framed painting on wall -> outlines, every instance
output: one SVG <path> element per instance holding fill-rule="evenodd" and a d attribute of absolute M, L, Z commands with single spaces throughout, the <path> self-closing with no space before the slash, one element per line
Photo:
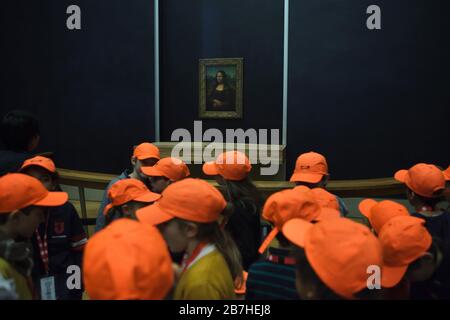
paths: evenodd
<path fill-rule="evenodd" d="M 243 114 L 242 102 L 243 82 L 243 58 L 224 58 L 220 59 L 200 59 L 199 64 L 199 118 L 222 119 L 241 119 Z"/>

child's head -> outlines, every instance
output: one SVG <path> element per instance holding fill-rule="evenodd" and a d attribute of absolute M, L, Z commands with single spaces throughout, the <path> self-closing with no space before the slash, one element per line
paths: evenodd
<path fill-rule="evenodd" d="M 55 164 L 51 159 L 44 157 L 40 156 L 36 156 L 36 157 L 26 160 L 21 167 L 20 170 L 21 173 L 31 176 L 37 179 L 46 187 L 48 191 L 60 191 L 59 180 L 59 176 L 56 170 Z"/>
<path fill-rule="evenodd" d="M 133 167 L 133 170 L 136 175 L 141 181 L 146 181 L 147 177 L 141 170 L 142 167 L 151 166 L 155 165 L 159 161 L 160 157 L 160 152 L 158 148 L 154 145 L 150 143 L 146 142 L 140 144 L 134 148 L 133 156 L 131 158 L 131 163 Z"/>
<path fill-rule="evenodd" d="M 395 179 L 405 184 L 407 188 L 407 197 L 411 204 L 416 207 L 423 206 L 428 206 L 434 208 L 441 198 L 445 187 L 445 180 L 443 172 L 435 166 L 430 164 L 419 163 L 408 170 L 400 170 L 395 173 Z"/>
<path fill-rule="evenodd" d="M 368 271 L 371 266 L 382 267 L 382 253 L 381 246 L 377 238 L 363 225 L 344 218 L 324 220 L 314 224 L 301 219 L 293 219 L 285 223 L 282 230 L 284 235 L 294 244 L 298 247 L 297 258 L 297 289 L 301 299 L 332 299 L 343 298 L 347 299 L 376 296 L 376 290 L 369 290 L 367 286 L 369 275 Z"/>
<path fill-rule="evenodd" d="M 141 169 L 144 174 L 149 177 L 152 192 L 161 193 L 169 185 L 174 182 L 187 178 L 190 174 L 189 168 L 187 166 L 183 161 L 172 157 L 160 159 L 154 166 L 148 167 L 142 167 Z"/>
<path fill-rule="evenodd" d="M 245 180 L 248 176 L 252 168 L 251 164 L 248 158 L 244 153 L 237 151 L 229 151 L 223 153 L 219 155 L 215 161 L 211 162 L 206 162 L 203 166 L 203 171 L 205 175 L 217 177 L 216 179 L 219 184 L 225 184 L 225 180 L 232 181 L 240 181 Z"/>
<path fill-rule="evenodd" d="M 260 253 L 263 253 L 273 239 L 279 232 L 287 221 L 296 218 L 302 219 L 309 222 L 314 222 L 327 219 L 339 218 L 340 215 L 338 210 L 322 207 L 320 207 L 312 191 L 306 188 L 295 188 L 281 191 L 273 194 L 268 198 L 263 208 L 262 218 L 273 224 L 274 228 L 264 241 L 259 250 Z"/>
<path fill-rule="evenodd" d="M 0 227 L 3 231 L 8 233 L 11 238 L 16 239 L 23 238 L 30 239 L 37 227 L 44 221 L 45 215 L 46 207 L 50 207 L 63 205 L 68 199 L 67 193 L 63 192 L 50 192 L 35 178 L 19 173 L 8 174 L 0 178 Z"/>
<path fill-rule="evenodd" d="M 379 239 L 382 247 L 384 263 L 382 275 L 382 286 L 388 288 L 392 287 L 398 284 L 405 275 L 409 267 L 412 263 L 417 262 L 418 267 L 411 271 L 411 277 L 420 273 L 424 275 L 426 272 L 428 277 L 432 276 L 427 271 L 425 266 L 431 256 L 428 252 L 432 244 L 432 237 L 424 226 L 425 220 L 410 216 L 398 216 L 389 220 L 381 229 L 379 233 Z M 423 266 L 419 266 L 421 261 L 425 263 Z"/>
<path fill-rule="evenodd" d="M 366 217 L 369 221 L 371 227 L 372 227 L 376 234 L 378 234 L 385 223 L 386 223 L 391 219 L 397 216 L 410 216 L 408 209 L 402 205 L 396 202 L 389 200 L 385 200 L 378 202 L 372 199 L 366 199 L 361 201 L 359 205 L 359 209 L 362 215 Z"/>
<path fill-rule="evenodd" d="M 85 248 L 83 263 L 83 274 L 86 290 L 91 299 L 112 300 L 149 300 L 164 299 L 172 287 L 174 280 L 174 275 L 171 258 L 164 240 L 159 232 L 155 227 L 127 219 L 122 219 L 116 221 L 93 236 L 88 242 Z"/>
<path fill-rule="evenodd" d="M 290 181 L 296 183 L 296 185 L 303 185 L 312 188 L 318 187 L 323 188 L 327 185 L 329 177 L 328 168 L 327 162 L 324 156 L 318 153 L 312 152 L 302 154 L 297 158 L 294 172 L 291 177 Z"/>
<path fill-rule="evenodd" d="M 186 250 L 188 243 L 198 237 L 198 231 L 197 224 L 208 224 L 217 223 L 220 216 L 226 206 L 226 202 L 221 193 L 211 185 L 205 181 L 199 179 L 187 178 L 169 185 L 162 193 L 159 201 L 152 205 L 137 211 L 137 218 L 142 222 L 154 225 L 162 225 L 163 229 L 163 235 L 165 235 L 164 229 L 180 231 L 180 221 L 184 221 L 185 226 L 181 241 L 178 238 L 172 237 L 172 233 L 167 232 L 167 237 L 165 237 L 172 252 L 181 252 Z"/>
<path fill-rule="evenodd" d="M 238 249 L 233 241 L 226 232 L 219 227 L 218 220 L 226 206 L 226 202 L 222 194 L 215 188 L 204 180 L 187 178 L 169 185 L 163 192 L 161 199 L 152 205 L 137 211 L 136 215 L 141 222 L 158 226 L 170 249 L 173 252 L 179 253 L 191 250 L 200 243 L 207 243 L 214 244 L 220 253 L 221 252 L 227 262 L 233 277 L 237 276 L 241 271 L 240 258 Z"/>
<path fill-rule="evenodd" d="M 6 114 L 3 118 L 0 124 L 0 134 L 1 140 L 7 149 L 9 150 L 21 152 L 30 152 L 38 146 L 40 135 L 39 124 L 36 118 L 28 112 L 20 110 L 13 110 Z"/>
<path fill-rule="evenodd" d="M 136 219 L 135 215 L 136 211 L 156 201 L 161 197 L 159 194 L 152 192 L 146 187 L 144 183 L 136 179 L 129 178 L 131 179 L 126 179 L 120 180 L 113 184 L 108 191 L 108 196 L 110 203 L 104 208 L 104 214 L 107 218 L 108 222 L 115 218 L 125 218 Z"/>

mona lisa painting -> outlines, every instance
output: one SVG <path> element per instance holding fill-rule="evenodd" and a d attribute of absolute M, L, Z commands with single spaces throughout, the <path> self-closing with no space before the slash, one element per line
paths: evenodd
<path fill-rule="evenodd" d="M 199 65 L 199 95 L 200 99 L 199 108 L 199 114 L 200 118 L 231 119 L 238 119 L 242 118 L 242 104 L 243 70 L 243 58 L 227 58 L 225 59 L 201 59 Z"/>

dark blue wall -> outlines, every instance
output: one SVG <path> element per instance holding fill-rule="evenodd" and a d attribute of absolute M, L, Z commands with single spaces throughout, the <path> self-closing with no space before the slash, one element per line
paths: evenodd
<path fill-rule="evenodd" d="M 54 151 L 59 167 L 104 172 L 119 172 L 128 165 L 132 146 L 142 141 L 154 140 L 154 0 L 134 0 L 130 2 L 121 0 L 75 0 L 41 1 L 9 0 L 2 2 L 2 49 L 1 64 L 2 90 L 0 108 L 3 115 L 8 109 L 19 108 L 31 110 L 39 117 L 42 127 L 42 142 L 38 151 Z M 69 31 L 66 27 L 66 8 L 72 4 L 80 5 L 82 12 L 82 31 Z"/>
<path fill-rule="evenodd" d="M 418 162 L 430 162 L 447 167 L 450 156 L 450 150 L 447 145 L 449 136 L 450 96 L 450 38 L 449 1 L 439 0 L 379 0 L 375 1 L 357 0 L 292 0 L 290 18 L 289 109 L 288 118 L 288 148 L 289 168 L 292 169 L 297 153 L 314 150 L 324 153 L 328 158 L 332 177 L 342 179 L 383 177 L 392 175 L 397 169 L 410 166 Z M 370 31 L 366 28 L 366 8 L 372 4 L 380 5 L 382 12 L 382 30 Z"/>

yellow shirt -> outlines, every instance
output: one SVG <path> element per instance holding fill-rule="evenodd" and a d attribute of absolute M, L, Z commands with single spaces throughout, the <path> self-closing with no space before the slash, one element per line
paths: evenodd
<path fill-rule="evenodd" d="M 10 279 L 14 280 L 16 292 L 20 300 L 32 300 L 32 293 L 30 290 L 29 285 L 26 278 L 15 270 L 6 260 L 0 258 L 0 274 L 6 279 Z"/>
<path fill-rule="evenodd" d="M 193 264 L 190 268 L 183 273 L 175 290 L 174 297 L 175 300 L 208 300 L 235 299 L 234 284 L 232 277 L 227 264 L 225 260 L 219 251 L 213 249 L 213 251 L 204 256 Z"/>

